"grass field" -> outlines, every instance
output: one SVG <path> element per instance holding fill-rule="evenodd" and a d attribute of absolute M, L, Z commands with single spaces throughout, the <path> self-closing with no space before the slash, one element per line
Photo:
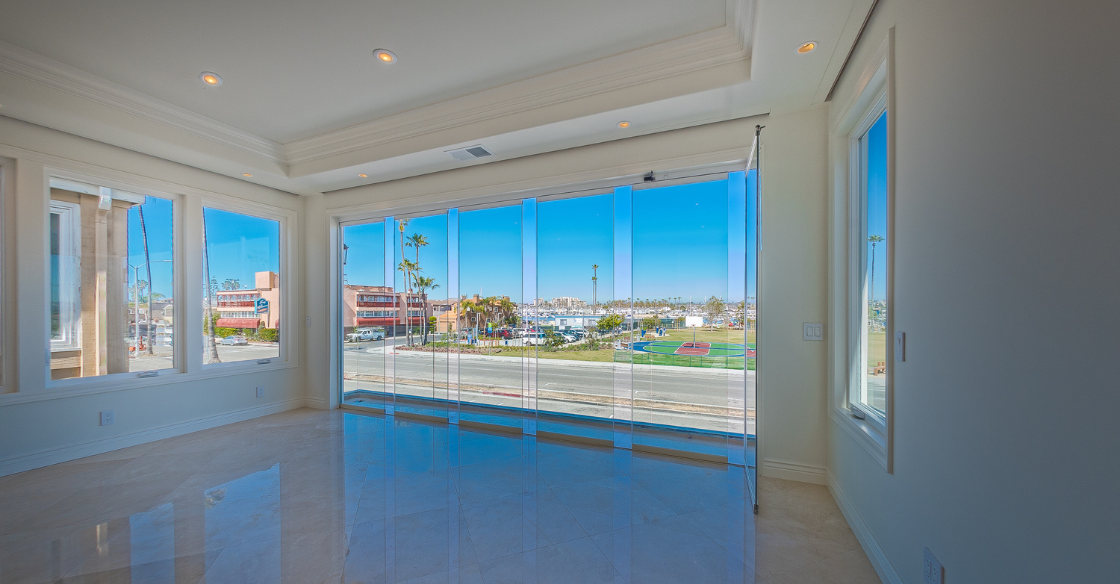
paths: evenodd
<path fill-rule="evenodd" d="M 879 362 L 885 362 L 886 348 L 886 332 L 880 332 L 876 333 L 868 333 L 867 367 L 872 367 Z"/>
<path fill-rule="evenodd" d="M 744 357 L 692 357 L 681 355 L 661 355 L 649 353 L 635 353 L 633 363 L 638 364 L 669 365 L 674 366 L 743 370 Z M 612 348 L 613 340 L 604 339 L 602 343 L 603 348 L 597 350 L 581 349 L 535 350 L 537 358 L 548 359 L 599 362 L 625 362 L 629 357 L 629 352 L 617 352 Z M 695 341 L 699 342 L 743 344 L 744 330 L 716 330 L 696 329 L 695 334 Z M 694 340 L 694 333 L 690 330 L 675 330 L 662 337 L 646 336 L 644 340 L 651 341 L 685 342 Z M 523 357 L 522 347 L 496 347 L 493 352 L 485 353 L 492 356 Z M 755 332 L 751 331 L 746 335 L 748 347 L 754 348 Z M 751 358 L 746 364 L 748 370 L 755 370 L 755 359 Z M 447 343 L 434 343 L 430 344 L 445 347 Z"/>

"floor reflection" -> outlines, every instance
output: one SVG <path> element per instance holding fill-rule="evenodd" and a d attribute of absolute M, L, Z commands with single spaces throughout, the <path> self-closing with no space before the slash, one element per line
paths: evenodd
<path fill-rule="evenodd" d="M 756 517 L 750 512 L 742 468 L 684 460 L 444 425 L 354 413 L 299 410 L 96 456 L 0 479 L 0 582 L 130 582 L 134 583 L 373 582 L 755 582 Z M 783 571 L 772 567 L 770 583 Z"/>

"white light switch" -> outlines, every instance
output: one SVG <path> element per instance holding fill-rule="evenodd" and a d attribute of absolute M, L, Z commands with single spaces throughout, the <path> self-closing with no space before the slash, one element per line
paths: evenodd
<path fill-rule="evenodd" d="M 105 426 L 114 424 L 115 420 L 115 415 L 112 410 L 100 411 L 100 425 Z"/>
<path fill-rule="evenodd" d="M 905 332 L 900 331 L 896 331 L 895 336 L 894 362 L 904 362 L 906 354 L 905 349 Z"/>
<path fill-rule="evenodd" d="M 823 341 L 823 323 L 803 323 L 803 339 L 813 341 Z"/>
<path fill-rule="evenodd" d="M 924 548 L 923 575 L 923 582 L 926 584 L 943 584 L 944 580 L 944 568 L 928 548 Z"/>

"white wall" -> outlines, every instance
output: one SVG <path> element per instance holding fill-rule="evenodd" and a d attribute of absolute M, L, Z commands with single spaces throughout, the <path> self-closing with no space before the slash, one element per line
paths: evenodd
<path fill-rule="evenodd" d="M 579 183 L 623 184 L 651 170 L 662 171 L 748 158 L 756 123 L 766 125 L 763 136 L 764 239 L 761 270 L 761 337 L 765 353 L 760 366 L 760 453 L 762 474 L 823 483 L 826 477 L 825 344 L 802 341 L 802 322 L 823 322 L 826 316 L 827 187 L 826 176 L 826 108 L 820 107 L 798 112 L 744 119 L 655 134 L 330 193 L 306 199 L 308 278 L 306 296 L 312 300 L 312 327 L 309 331 L 307 370 L 309 401 L 334 408 L 337 401 L 337 371 L 330 352 L 335 332 L 330 320 L 331 284 L 336 268 L 332 255 L 332 217 L 454 206 L 455 202 L 499 196 Z"/>
<path fill-rule="evenodd" d="M 896 242 L 895 327 L 907 333 L 907 360 L 895 368 L 894 474 L 889 474 L 835 422 L 831 423 L 828 464 L 838 499 L 887 580 L 920 584 L 923 547 L 928 546 L 945 566 L 947 583 L 1116 582 L 1120 573 L 1120 437 L 1114 420 L 1120 405 L 1115 363 L 1120 362 L 1120 271 L 1120 150 L 1119 65 L 1115 43 L 1120 24 L 1120 3 L 881 0 L 832 102 L 846 103 L 862 70 L 891 27 L 895 27 Z"/>
<path fill-rule="evenodd" d="M 0 116 L 0 157 L 4 162 L 3 312 L 0 316 L 4 335 L 3 391 L 0 395 L 0 475 L 304 405 L 300 350 L 304 327 L 292 327 L 288 336 L 291 350 L 288 362 L 270 367 L 252 366 L 217 371 L 202 369 L 200 352 L 186 362 L 186 372 L 147 380 L 133 377 L 89 378 L 67 387 L 48 387 L 46 368 L 47 325 L 46 274 L 46 168 L 60 168 L 90 176 L 183 197 L 183 263 L 175 278 L 184 283 L 175 296 L 177 323 L 202 322 L 202 286 L 186 286 L 185 282 L 201 283 L 201 200 L 205 199 L 268 208 L 292 215 L 293 249 L 300 249 L 299 198 L 291 195 Z M 291 322 L 302 324 L 301 291 L 290 285 Z M 184 326 L 179 347 L 201 347 L 201 332 Z M 114 410 L 115 425 L 99 426 L 99 411 Z M 293 257 L 290 281 L 298 283 L 301 261 Z M 267 396 L 256 399 L 254 387 L 265 386 Z"/>

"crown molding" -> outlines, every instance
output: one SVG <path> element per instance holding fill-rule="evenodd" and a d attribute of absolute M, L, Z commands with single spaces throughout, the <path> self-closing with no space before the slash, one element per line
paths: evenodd
<path fill-rule="evenodd" d="M 533 77 L 305 139 L 284 144 L 283 149 L 287 163 L 295 166 L 351 152 L 482 122 L 673 77 L 699 70 L 744 60 L 746 56 L 741 43 L 743 38 L 735 27 L 725 26 Z"/>
<path fill-rule="evenodd" d="M 407 154 L 417 146 L 413 139 L 453 146 L 465 136 L 496 129 L 508 132 L 516 127 L 497 128 L 496 121 L 520 114 L 503 125 L 530 125 L 557 121 L 535 111 L 554 106 L 568 107 L 572 102 L 623 90 L 642 92 L 636 87 L 722 66 L 735 67 L 741 62 L 743 75 L 749 75 L 749 59 L 754 36 L 754 16 L 756 0 L 728 0 L 724 26 L 561 69 L 282 145 L 0 40 L 0 72 L 151 122 L 248 154 L 276 165 L 264 172 L 280 170 L 288 179 L 332 169 L 332 165 L 347 166 L 366 149 L 381 148 L 381 153 L 369 153 L 375 158 L 384 158 L 386 150 Z M 681 81 L 675 90 L 687 92 L 688 83 Z M 199 146 L 179 145 L 196 151 Z M 56 127 L 62 131 L 74 131 L 65 127 Z M 388 146 L 400 141 L 400 148 Z"/>
<path fill-rule="evenodd" d="M 154 122 L 206 139 L 265 158 L 279 164 L 284 164 L 282 145 L 112 82 L 0 40 L 0 71 Z"/>

